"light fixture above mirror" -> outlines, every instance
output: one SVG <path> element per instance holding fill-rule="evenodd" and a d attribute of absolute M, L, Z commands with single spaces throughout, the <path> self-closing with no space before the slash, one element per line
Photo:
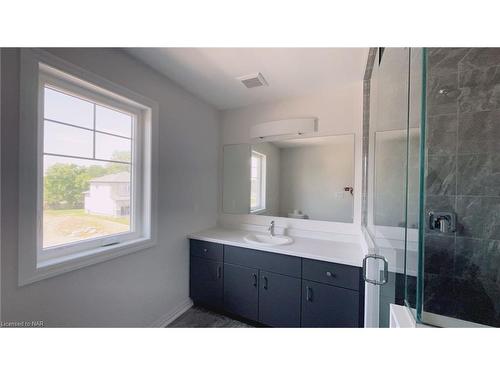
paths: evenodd
<path fill-rule="evenodd" d="M 318 131 L 318 122 L 317 118 L 312 117 L 310 118 L 301 118 L 287 119 L 267 122 L 254 125 L 250 128 L 250 139 L 270 140 L 270 139 L 274 140 L 281 139 L 282 137 L 302 135 L 311 135 Z"/>

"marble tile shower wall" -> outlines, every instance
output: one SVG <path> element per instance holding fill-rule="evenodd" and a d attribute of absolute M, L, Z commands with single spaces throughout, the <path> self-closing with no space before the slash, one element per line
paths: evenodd
<path fill-rule="evenodd" d="M 427 162 L 426 185 L 426 210 L 457 212 L 457 232 L 450 234 L 443 234 L 427 231 L 425 235 L 425 251 L 424 310 L 482 324 L 500 326 L 500 48 L 430 48 L 428 52 L 427 104 Z"/>

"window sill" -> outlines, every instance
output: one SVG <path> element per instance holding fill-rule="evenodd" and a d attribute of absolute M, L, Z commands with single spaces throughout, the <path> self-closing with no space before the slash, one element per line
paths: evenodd
<path fill-rule="evenodd" d="M 250 213 L 253 214 L 261 214 L 266 212 L 267 210 L 266 208 L 262 208 L 262 209 L 251 210 Z"/>
<path fill-rule="evenodd" d="M 43 261 L 37 263 L 36 268 L 30 275 L 19 275 L 19 286 L 25 285 L 85 267 L 103 262 L 139 251 L 149 249 L 157 243 L 151 239 L 140 238 L 135 240 L 113 246 L 102 247 L 75 254 L 68 255 Z"/>

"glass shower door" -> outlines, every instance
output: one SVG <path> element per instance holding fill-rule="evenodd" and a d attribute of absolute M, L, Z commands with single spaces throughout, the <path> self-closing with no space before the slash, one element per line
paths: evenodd
<path fill-rule="evenodd" d="M 418 243 L 418 222 L 419 136 L 421 100 L 421 50 L 406 48 L 386 48 L 379 49 L 375 60 L 370 83 L 370 120 L 369 124 L 367 218 L 366 229 L 372 242 L 372 252 L 377 257 L 370 257 L 366 260 L 369 280 L 376 273 L 377 286 L 367 284 L 367 288 L 373 288 L 378 298 L 374 298 L 378 320 L 375 325 L 382 327 L 389 327 L 389 304 L 407 305 L 415 308 Z M 384 263 L 378 260 L 384 258 Z"/>

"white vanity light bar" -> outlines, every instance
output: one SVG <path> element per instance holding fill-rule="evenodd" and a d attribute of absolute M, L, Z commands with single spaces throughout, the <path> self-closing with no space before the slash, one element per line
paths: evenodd
<path fill-rule="evenodd" d="M 300 135 L 317 131 L 317 118 L 298 118 L 294 119 L 289 119 L 267 122 L 254 125 L 250 128 L 250 138 L 258 138 L 262 139 L 266 137 L 272 137 L 290 135 Z"/>

